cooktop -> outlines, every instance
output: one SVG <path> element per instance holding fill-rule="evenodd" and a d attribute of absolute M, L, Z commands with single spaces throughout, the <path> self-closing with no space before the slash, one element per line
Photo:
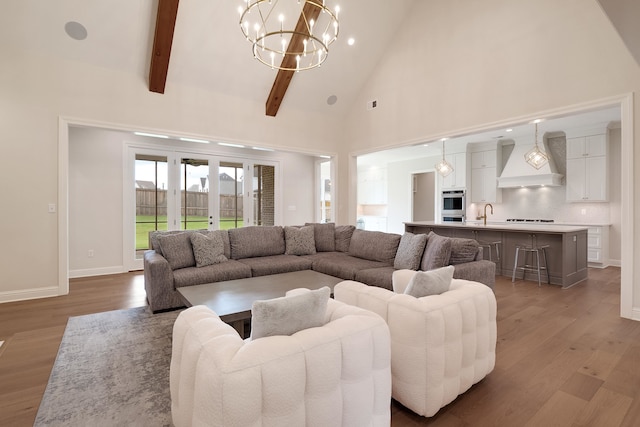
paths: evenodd
<path fill-rule="evenodd" d="M 552 223 L 555 221 L 552 219 L 529 219 L 513 218 L 509 218 L 505 220 L 508 222 L 514 222 L 533 223 Z"/>

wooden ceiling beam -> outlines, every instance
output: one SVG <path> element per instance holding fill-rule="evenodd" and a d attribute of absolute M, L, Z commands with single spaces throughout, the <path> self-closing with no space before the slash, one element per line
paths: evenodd
<path fill-rule="evenodd" d="M 157 15 L 149 77 L 149 89 L 151 92 L 164 93 L 170 59 L 173 38 L 177 14 L 179 0 L 158 0 L 158 6 Z"/>
<path fill-rule="evenodd" d="M 279 70 L 276 77 L 266 103 L 266 115 L 275 117 L 279 109 L 283 99 L 287 91 L 292 78 L 295 71 L 283 70 Z M 303 48 L 303 41 L 306 37 L 301 34 L 309 34 L 306 22 L 312 20 L 317 21 L 320 12 L 320 8 L 311 5 L 306 1 L 296 26 L 295 32 L 292 36 L 288 47 L 287 52 L 300 52 Z M 281 64 L 281 68 L 296 68 L 296 59 L 294 55 L 285 55 Z"/>

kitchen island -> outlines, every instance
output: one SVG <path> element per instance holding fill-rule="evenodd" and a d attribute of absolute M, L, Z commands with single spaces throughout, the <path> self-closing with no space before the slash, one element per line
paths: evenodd
<path fill-rule="evenodd" d="M 433 232 L 442 236 L 468 238 L 472 238 L 483 244 L 492 244 L 499 241 L 500 258 L 496 259 L 495 250 L 492 257 L 496 265 L 496 274 L 511 277 L 514 269 L 516 245 L 535 245 L 539 246 L 548 245 L 546 250 L 548 267 L 551 283 L 567 288 L 587 278 L 588 272 L 587 249 L 588 245 L 587 232 L 587 227 L 540 224 L 506 224 L 444 223 L 432 221 L 417 221 L 415 222 L 405 222 L 405 231 L 417 234 Z M 526 279 L 538 281 L 536 273 L 527 272 Z M 489 259 L 488 248 L 485 248 L 485 259 Z M 518 271 L 516 277 L 521 278 L 522 272 Z M 542 277 L 546 280 L 546 275 L 542 271 Z M 522 258 L 518 264 L 522 265 Z"/>

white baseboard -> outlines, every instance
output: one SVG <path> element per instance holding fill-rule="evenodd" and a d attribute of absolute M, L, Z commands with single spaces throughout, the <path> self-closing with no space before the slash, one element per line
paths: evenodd
<path fill-rule="evenodd" d="M 77 278 L 93 276 L 97 276 L 123 273 L 128 271 L 122 266 L 116 266 L 99 268 L 87 269 L 69 270 L 69 278 Z"/>
<path fill-rule="evenodd" d="M 614 259 L 610 259 L 608 265 L 610 266 L 621 267 L 621 260 Z"/>
<path fill-rule="evenodd" d="M 53 287 L 38 288 L 23 290 L 0 292 L 0 303 L 18 301 L 42 298 L 59 296 L 60 287 L 55 286 L 51 286 Z"/>

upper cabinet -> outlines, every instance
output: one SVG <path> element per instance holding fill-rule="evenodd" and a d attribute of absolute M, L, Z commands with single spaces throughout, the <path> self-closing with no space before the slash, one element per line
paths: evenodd
<path fill-rule="evenodd" d="M 500 172 L 498 165 L 498 156 L 501 156 L 501 150 L 496 147 L 496 145 L 479 144 L 475 149 L 470 146 L 471 172 L 471 179 L 470 184 L 471 188 L 470 195 L 470 201 L 473 203 L 494 203 L 501 202 L 502 190 L 497 188 L 497 178 Z"/>
<path fill-rule="evenodd" d="M 371 204 L 382 205 L 387 204 L 387 168 L 371 168 L 366 170 L 358 172 L 358 179 L 357 196 L 358 204 Z"/>
<path fill-rule="evenodd" d="M 566 176 L 566 199 L 570 202 L 604 202 L 608 200 L 608 158 L 608 147 L 606 129 L 601 133 L 567 137 L 566 144 L 567 155 Z"/>
<path fill-rule="evenodd" d="M 451 154 L 446 154 L 445 158 L 453 167 L 453 171 L 446 177 L 442 178 L 441 185 L 442 189 L 466 189 L 466 153 L 453 153 Z"/>

